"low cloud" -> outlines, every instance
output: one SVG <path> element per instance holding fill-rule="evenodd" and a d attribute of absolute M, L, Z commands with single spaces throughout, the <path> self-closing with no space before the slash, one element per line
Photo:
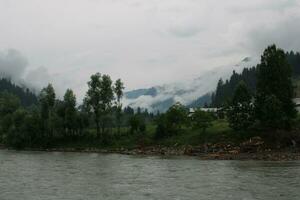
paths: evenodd
<path fill-rule="evenodd" d="M 224 1 L 216 0 L 124 0 L 74 1 L 60 0 L 44 1 L 28 0 L 24 1 L 12 0 L 0 0 L 1 49 L 14 48 L 24 53 L 28 59 L 14 51 L 5 51 L 0 54 L 0 71 L 17 81 L 22 80 L 32 84 L 38 90 L 48 82 L 52 82 L 61 94 L 66 87 L 74 88 L 79 98 L 83 97 L 87 88 L 86 84 L 91 74 L 98 72 L 111 75 L 113 79 L 121 78 L 124 82 L 127 90 L 150 87 L 198 77 L 220 66 L 228 66 L 247 56 L 254 57 L 259 57 L 266 46 L 275 43 L 286 50 L 300 51 L 300 29 L 297 23 L 300 19 L 300 0 L 254 0 L 250 1 L 242 0 L 228 0 Z"/>
<path fill-rule="evenodd" d="M 0 54 L 0 76 L 8 78 L 16 82 L 19 82 L 22 78 L 26 69 L 28 62 L 26 58 L 18 51 L 13 49 L 8 49 L 10 50 L 1 51 Z"/>
<path fill-rule="evenodd" d="M 64 91 L 65 91 L 67 83 L 66 84 L 65 79 L 59 75 L 51 75 L 46 67 L 40 67 L 33 69 L 29 69 L 29 63 L 27 58 L 19 51 L 15 49 L 9 49 L 0 52 L 0 77 L 9 79 L 13 82 L 20 85 L 24 86 L 30 89 L 34 92 L 38 94 L 41 89 L 50 83 L 52 83 L 57 93 L 58 97 L 62 97 Z"/>
<path fill-rule="evenodd" d="M 203 73 L 202 75 L 195 79 L 182 81 L 155 87 L 156 91 L 156 95 L 142 95 L 135 99 L 124 99 L 122 103 L 126 106 L 128 105 L 135 108 L 139 107 L 146 108 L 151 111 L 155 111 L 157 110 L 164 111 L 171 105 L 176 102 L 180 102 L 184 105 L 189 105 L 200 97 L 214 91 L 216 88 L 218 80 L 221 78 L 224 80 L 228 79 L 234 70 L 239 74 L 244 68 L 248 68 L 254 66 L 258 63 L 259 58 L 253 58 L 247 57 L 241 60 L 241 62 L 227 66 L 221 66 L 213 70 L 208 71 Z"/>

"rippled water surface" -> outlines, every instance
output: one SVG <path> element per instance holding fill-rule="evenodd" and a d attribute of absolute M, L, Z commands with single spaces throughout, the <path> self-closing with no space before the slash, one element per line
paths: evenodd
<path fill-rule="evenodd" d="M 33 152 L 0 151 L 0 200 L 46 200 L 50 199 L 65 200 L 90 200 L 109 199 L 113 200 L 122 199 L 134 200 L 155 199 L 179 199 L 203 199 L 207 200 L 230 199 L 253 199 L 272 200 L 279 199 L 300 200 L 300 162 L 273 162 L 251 161 L 202 161 L 195 158 L 186 157 L 172 158 L 130 156 L 110 154 L 105 155 L 93 153 L 55 153 Z"/>

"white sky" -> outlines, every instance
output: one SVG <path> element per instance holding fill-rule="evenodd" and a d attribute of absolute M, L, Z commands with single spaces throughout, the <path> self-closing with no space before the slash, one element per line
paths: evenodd
<path fill-rule="evenodd" d="M 247 56 L 259 56 L 267 45 L 274 43 L 287 50 L 300 50 L 300 0 L 228 0 L 224 1 L 216 0 L 42 0 L 0 0 L 0 50 L 14 49 L 21 53 L 27 63 L 24 76 L 34 84 L 43 85 L 52 80 L 59 89 L 72 87 L 81 97 L 86 89 L 86 83 L 92 73 L 98 72 L 110 74 L 113 79 L 120 78 L 125 82 L 127 89 L 141 88 L 196 77 L 205 71 L 224 65 L 234 64 Z"/>

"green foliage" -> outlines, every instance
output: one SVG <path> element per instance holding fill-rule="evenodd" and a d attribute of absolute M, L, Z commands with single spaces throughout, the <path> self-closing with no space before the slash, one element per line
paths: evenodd
<path fill-rule="evenodd" d="M 10 114 L 14 112 L 21 106 L 20 101 L 18 97 L 10 93 L 6 92 L 2 92 L 1 94 L 0 92 L 0 115 L 3 116 L 7 114 Z"/>
<path fill-rule="evenodd" d="M 139 131 L 140 133 L 144 133 L 146 131 L 146 127 L 144 119 L 140 114 L 136 114 L 132 116 L 129 120 L 130 129 L 131 133 L 135 133 Z"/>
<path fill-rule="evenodd" d="M 118 133 L 120 133 L 121 120 L 122 114 L 122 108 L 121 99 L 123 96 L 123 91 L 125 88 L 123 82 L 122 83 L 121 79 L 117 79 L 115 83 L 114 91 L 116 95 L 116 117 L 118 129 Z"/>
<path fill-rule="evenodd" d="M 18 97 L 22 106 L 27 107 L 37 104 L 38 100 L 35 94 L 32 92 L 27 88 L 25 88 L 25 89 L 17 85 L 16 85 L 9 80 L 4 78 L 0 78 L 0 93 L 5 92 L 9 93 Z"/>
<path fill-rule="evenodd" d="M 100 72 L 95 74 L 93 76 L 92 74 L 91 79 L 88 83 L 89 90 L 88 88 L 88 90 L 85 98 L 85 102 L 87 106 L 93 113 L 98 137 L 100 137 L 100 124 L 102 129 L 102 133 L 103 135 L 107 124 L 110 120 L 109 119 L 108 121 L 110 112 L 111 112 L 112 102 L 114 98 L 114 90 L 112 85 L 112 81 L 110 77 L 111 76 L 105 75 L 101 76 Z M 121 96 L 117 97 L 121 99 Z"/>
<path fill-rule="evenodd" d="M 156 120 L 157 127 L 156 129 L 154 138 L 157 139 L 165 138 L 178 133 L 182 128 L 183 126 L 187 124 L 188 120 L 188 114 L 187 110 L 183 105 L 178 102 L 177 103 L 170 107 L 166 113 L 158 115 L 158 116 Z"/>
<path fill-rule="evenodd" d="M 76 97 L 72 90 L 71 89 L 67 89 L 66 94 L 65 92 L 63 103 L 64 107 L 64 111 L 63 115 L 64 119 L 64 125 L 67 130 L 66 131 L 71 133 L 72 134 L 75 130 L 74 124 L 76 124 L 77 116 L 76 101 Z"/>
<path fill-rule="evenodd" d="M 165 114 L 161 114 L 161 116 L 160 114 L 156 120 L 156 124 L 157 124 L 155 131 L 154 139 L 157 140 L 159 140 L 169 136 L 168 131 L 166 116 Z"/>
<path fill-rule="evenodd" d="M 96 126 L 97 134 L 98 138 L 99 137 L 100 131 L 100 122 L 101 106 L 100 108 L 101 100 L 101 92 L 102 78 L 100 73 L 97 73 L 91 76 L 91 80 L 88 83 L 88 89 L 84 102 L 86 106 L 87 109 L 93 113 Z"/>
<path fill-rule="evenodd" d="M 296 117 L 296 113 L 295 106 L 292 100 L 294 96 L 292 81 L 292 74 L 291 67 L 288 62 L 285 54 L 283 50 L 279 49 L 274 45 L 267 48 L 264 52 L 261 58 L 261 62 L 257 68 L 257 84 L 256 109 L 256 117 L 261 123 L 264 127 L 270 127 L 271 124 L 273 128 L 290 128 L 292 119 Z"/>
<path fill-rule="evenodd" d="M 212 95 L 212 105 L 216 107 L 221 107 L 225 105 L 229 102 L 232 101 L 233 96 L 238 85 L 240 81 L 243 81 L 247 85 L 250 92 L 254 93 L 256 89 L 256 68 L 254 67 L 250 68 L 244 68 L 241 74 L 239 74 L 234 71 L 229 80 L 225 80 L 225 84 L 221 78 L 216 89 L 215 94 Z"/>
<path fill-rule="evenodd" d="M 187 122 L 188 117 L 188 113 L 187 109 L 183 105 L 178 102 L 177 103 L 170 107 L 166 113 L 166 122 L 168 129 L 168 131 L 176 133 L 177 132 L 182 128 L 182 126 L 186 124 Z"/>
<path fill-rule="evenodd" d="M 199 109 L 197 109 L 192 113 L 191 118 L 192 127 L 195 129 L 199 129 L 203 131 L 201 132 L 204 133 L 208 127 L 212 126 L 213 117 L 211 113 L 203 111 Z"/>
<path fill-rule="evenodd" d="M 246 68 L 239 74 L 234 71 L 229 80 L 226 80 L 225 83 L 221 80 L 222 84 L 218 84 L 218 86 L 215 92 L 216 93 L 212 95 L 212 105 L 218 107 L 224 105 L 229 101 L 230 101 L 233 96 L 235 89 L 240 81 L 244 81 L 248 87 L 250 91 L 254 94 L 256 90 L 256 83 L 257 67 L 253 67 L 251 68 Z M 287 62 L 290 64 L 292 71 L 292 75 L 295 79 L 296 78 L 300 76 L 300 53 L 291 51 L 292 52 L 289 52 L 285 53 Z"/>
<path fill-rule="evenodd" d="M 251 101 L 252 97 L 248 88 L 245 82 L 241 81 L 238 85 L 236 89 L 231 103 L 227 111 L 227 115 L 230 126 L 231 127 L 236 130 L 245 130 L 249 128 L 254 122 L 254 109 L 253 105 Z"/>
<path fill-rule="evenodd" d="M 214 106 L 221 107 L 230 103 L 227 111 L 228 121 L 222 116 L 226 113 L 219 109 L 218 118 L 210 113 L 197 110 L 190 115 L 185 107 L 179 103 L 172 105 L 166 113 L 154 115 L 143 108 L 136 108 L 126 107 L 123 111 L 121 100 L 123 96 L 124 85 L 120 79 L 113 83 L 109 75 L 93 74 L 88 84 L 88 90 L 83 104 L 77 106 L 76 97 L 72 89 L 67 90 L 62 100 L 56 99 L 55 91 L 51 84 L 43 88 L 39 96 L 38 105 L 29 107 L 25 106 L 19 92 L 17 97 L 8 92 L 0 93 L 0 143 L 17 148 L 34 147 L 41 148 L 61 146 L 65 147 L 78 145 L 77 148 L 96 147 L 126 147 L 130 148 L 147 145 L 197 145 L 209 142 L 240 142 L 256 134 L 254 129 L 246 131 L 252 124 L 254 120 L 253 115 L 252 94 L 256 94 L 255 104 L 256 118 L 264 127 L 277 129 L 290 127 L 299 121 L 294 120 L 295 109 L 292 102 L 293 92 L 291 79 L 292 75 L 288 63 L 293 63 L 293 69 L 299 69 L 299 54 L 289 53 L 286 60 L 284 52 L 272 45 L 265 51 L 260 64 L 255 68 L 245 69 L 240 75 L 234 72 L 230 79 L 225 81 L 219 80 L 216 93 L 212 97 Z M 203 134 L 198 134 L 201 129 Z M 101 140 L 96 139 L 101 136 Z"/>
<path fill-rule="evenodd" d="M 8 131 L 10 127 L 13 122 L 13 113 L 20 108 L 20 102 L 19 98 L 12 94 L 6 92 L 2 92 L 1 94 L 0 92 L 0 141 L 4 139 L 3 138 L 4 134 Z"/>
<path fill-rule="evenodd" d="M 55 97 L 56 97 L 54 89 L 52 85 L 50 84 L 48 84 L 48 86 L 42 89 L 39 96 L 39 103 L 41 107 L 41 115 L 44 120 L 48 120 L 49 116 L 51 113 L 52 108 L 54 107 L 55 101 Z"/>

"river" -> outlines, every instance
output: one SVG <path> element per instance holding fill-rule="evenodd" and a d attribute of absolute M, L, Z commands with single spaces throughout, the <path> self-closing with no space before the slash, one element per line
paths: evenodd
<path fill-rule="evenodd" d="M 114 154 L 80 153 L 34 152 L 10 151 L 0 150 L 0 200 L 103 200 L 115 200 L 119 199 L 130 200 L 146 200 L 150 199 L 175 200 L 198 200 L 202 199 L 209 200 L 221 200 L 225 199 L 232 200 L 250 200 L 254 199 L 269 200 L 279 199 L 294 200 L 300 200 L 300 161 L 284 162 L 248 161 L 205 161 L 192 157 L 154 157 L 130 156 Z"/>

